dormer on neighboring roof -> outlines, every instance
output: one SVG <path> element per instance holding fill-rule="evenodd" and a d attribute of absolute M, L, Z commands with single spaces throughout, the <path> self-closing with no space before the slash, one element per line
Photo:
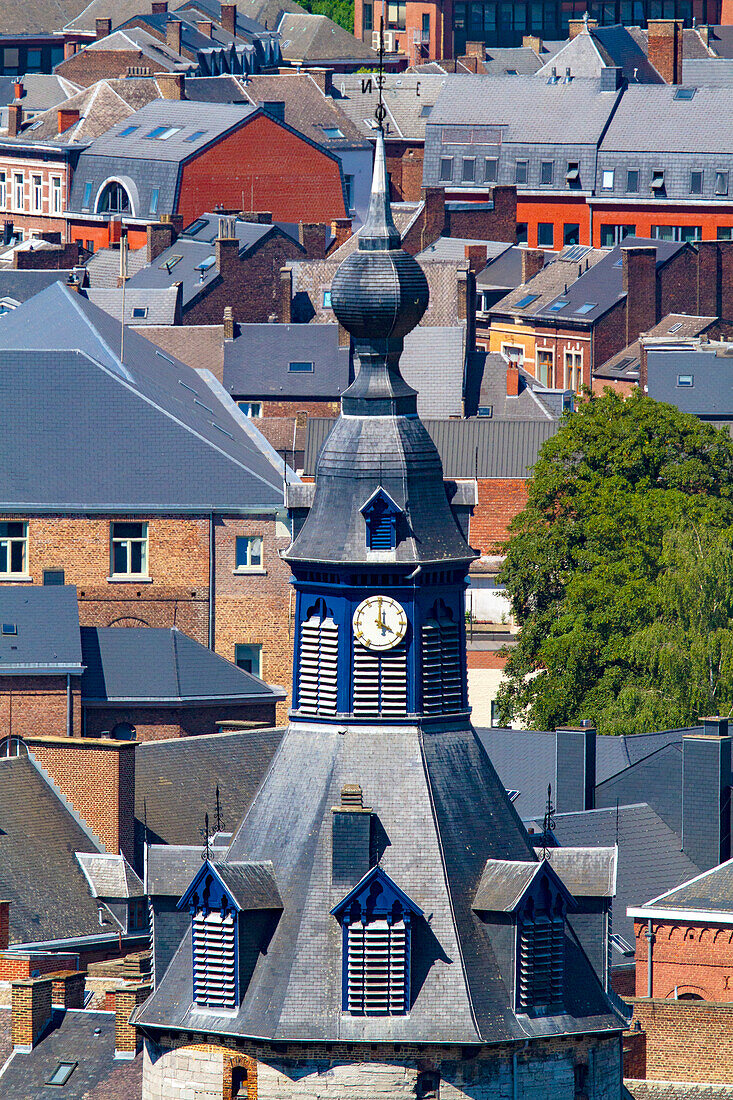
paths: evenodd
<path fill-rule="evenodd" d="M 397 544 L 398 530 L 397 532 L 398 517 L 403 514 L 403 509 L 399 507 L 389 494 L 380 486 L 371 495 L 360 510 L 364 517 L 366 529 L 366 545 L 369 550 L 377 551 L 394 550 Z"/>
<path fill-rule="evenodd" d="M 207 858 L 178 904 L 179 910 L 188 907 L 192 918 L 193 966 L 193 1008 L 218 1014 L 236 1012 L 252 975 L 258 956 L 268 941 L 273 928 L 272 914 L 283 909 L 283 905 L 276 882 L 272 863 L 232 863 L 215 865 Z"/>
<path fill-rule="evenodd" d="M 343 935 L 342 973 L 342 1011 L 354 1016 L 399 1015 L 409 1012 L 411 1001 L 410 963 L 411 955 L 411 927 L 414 920 L 423 916 L 422 911 L 379 866 L 374 866 L 331 912 L 341 924 Z"/>

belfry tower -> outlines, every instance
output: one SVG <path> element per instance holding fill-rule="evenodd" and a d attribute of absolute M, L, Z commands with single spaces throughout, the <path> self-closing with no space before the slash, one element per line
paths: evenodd
<path fill-rule="evenodd" d="M 460 1100 L 505 1096 L 520 1100 L 617 1100 L 621 1086 L 621 1033 L 626 1023 L 606 997 L 604 963 L 608 929 L 590 917 L 573 926 L 574 897 L 548 857 L 540 859 L 470 723 L 466 691 L 464 601 L 467 568 L 474 556 L 450 506 L 438 453 L 416 413 L 416 395 L 399 374 L 403 337 L 418 323 L 428 304 L 427 282 L 417 262 L 402 250 L 388 201 L 383 135 L 379 132 L 370 212 L 355 251 L 341 264 L 332 284 L 333 309 L 354 340 L 359 371 L 320 455 L 313 489 L 300 485 L 296 533 L 287 555 L 297 596 L 293 704 L 290 726 L 222 861 L 205 860 L 179 903 L 191 924 L 165 975 L 133 1019 L 146 1040 L 143 1100 L 177 1100 L 186 1095 L 245 1100 L 375 1100 Z M 573 885 L 582 880 L 587 853 L 573 865 Z"/>

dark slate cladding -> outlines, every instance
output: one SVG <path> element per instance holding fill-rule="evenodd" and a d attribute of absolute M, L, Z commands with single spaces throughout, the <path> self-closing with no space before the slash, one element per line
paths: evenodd
<path fill-rule="evenodd" d="M 25 670 L 28 674 L 51 673 L 80 675 L 83 665 L 76 587 L 72 586 L 32 586 L 25 585 L 3 586 L 0 601 L 0 612 L 3 628 L 0 638 L 0 675 L 4 672 L 18 673 Z M 13 627 L 15 632 L 6 631 L 5 627 Z"/>

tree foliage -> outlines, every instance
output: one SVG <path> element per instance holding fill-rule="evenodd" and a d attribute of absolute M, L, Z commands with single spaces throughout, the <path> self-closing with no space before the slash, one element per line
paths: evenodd
<path fill-rule="evenodd" d="M 350 0 L 300 0 L 301 5 L 310 13 L 324 15 L 353 34 L 354 28 L 354 6 Z"/>
<path fill-rule="evenodd" d="M 730 603 L 722 595 L 702 601 L 699 592 L 714 593 L 719 583 L 710 563 L 729 568 L 733 515 L 733 442 L 726 433 L 638 392 L 625 400 L 608 391 L 582 405 L 544 446 L 534 470 L 527 506 L 513 523 L 503 575 L 521 635 L 510 655 L 498 703 L 505 716 L 522 717 L 533 728 L 550 728 L 588 718 L 603 732 L 639 732 L 693 721 L 702 709 L 723 709 L 729 682 Z M 713 623 L 720 634 L 720 682 L 712 694 L 703 686 L 716 660 L 708 634 Z M 697 617 L 681 611 L 686 601 L 698 601 Z"/>

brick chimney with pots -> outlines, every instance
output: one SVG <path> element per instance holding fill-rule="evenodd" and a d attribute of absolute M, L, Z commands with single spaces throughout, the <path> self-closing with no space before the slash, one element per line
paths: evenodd
<path fill-rule="evenodd" d="M 111 34 L 112 22 L 110 18 L 97 18 L 95 24 L 95 36 L 97 41 L 98 41 L 107 37 Z"/>
<path fill-rule="evenodd" d="M 544 268 L 544 251 L 540 249 L 521 249 L 521 283 L 526 284 Z"/>
<path fill-rule="evenodd" d="M 166 33 L 166 45 L 175 53 L 180 54 L 181 50 L 181 41 L 182 25 L 180 21 L 176 19 L 169 19 L 166 23 L 165 29 Z"/>
<path fill-rule="evenodd" d="M 321 223 L 300 223 L 298 227 L 298 241 L 305 250 L 309 260 L 320 259 L 325 259 L 326 253 L 326 226 Z"/>
<path fill-rule="evenodd" d="M 518 397 L 520 390 L 520 376 L 518 364 L 515 360 L 510 360 L 507 366 L 506 381 L 508 397 Z"/>
<path fill-rule="evenodd" d="M 25 94 L 25 91 L 23 83 L 21 79 L 19 79 L 14 82 L 14 96 L 17 101 L 23 98 Z"/>
<path fill-rule="evenodd" d="M 63 133 L 78 122 L 80 117 L 80 112 L 78 108 L 71 108 L 59 107 L 57 112 L 58 124 L 58 135 Z"/>
<path fill-rule="evenodd" d="M 666 83 L 672 85 L 681 83 L 682 77 L 683 42 L 683 21 L 672 19 L 649 19 L 648 24 L 648 59 Z"/>
<path fill-rule="evenodd" d="M 229 219 L 222 219 L 219 235 L 215 243 L 216 265 L 220 276 L 225 279 L 230 278 L 236 278 L 239 271 L 239 243 L 230 226 Z"/>
<path fill-rule="evenodd" d="M 11 1038 L 14 1051 L 18 1053 L 30 1053 L 41 1037 L 52 1018 L 52 979 L 39 977 L 11 982 Z"/>
<path fill-rule="evenodd" d="M 5 950 L 9 947 L 10 929 L 9 925 L 10 913 L 10 900 L 0 900 L 0 952 Z"/>
<path fill-rule="evenodd" d="M 18 135 L 22 126 L 23 111 L 21 106 L 12 104 L 7 107 L 8 113 L 8 124 L 7 131 L 9 136 L 13 137 Z"/>
<path fill-rule="evenodd" d="M 626 322 L 625 345 L 635 342 L 641 333 L 647 332 L 657 323 L 656 287 L 656 246 L 622 246 L 622 288 L 626 296 Z"/>
<path fill-rule="evenodd" d="M 130 1023 L 130 1017 L 136 1007 L 144 1003 L 151 991 L 149 986 L 141 986 L 135 987 L 130 986 L 118 988 L 115 992 L 114 1000 L 115 1010 L 115 1060 L 133 1060 L 141 1047 L 142 1040 L 133 1024 Z"/>
<path fill-rule="evenodd" d="M 220 24 L 223 30 L 233 36 L 236 35 L 236 26 L 237 8 L 235 3 L 221 3 L 220 10 Z"/>
<path fill-rule="evenodd" d="M 156 73 L 155 78 L 160 92 L 161 98 L 169 100 L 183 100 L 186 98 L 185 93 L 185 73 L 170 72 L 172 73 Z"/>
<path fill-rule="evenodd" d="M 587 19 L 581 18 L 579 19 L 570 19 L 568 25 L 569 35 L 569 39 L 573 39 L 582 33 L 589 33 L 599 25 L 597 19 Z"/>
<path fill-rule="evenodd" d="M 245 221 L 257 224 L 272 224 L 273 218 L 272 212 L 264 211 L 240 211 L 240 217 Z"/>

